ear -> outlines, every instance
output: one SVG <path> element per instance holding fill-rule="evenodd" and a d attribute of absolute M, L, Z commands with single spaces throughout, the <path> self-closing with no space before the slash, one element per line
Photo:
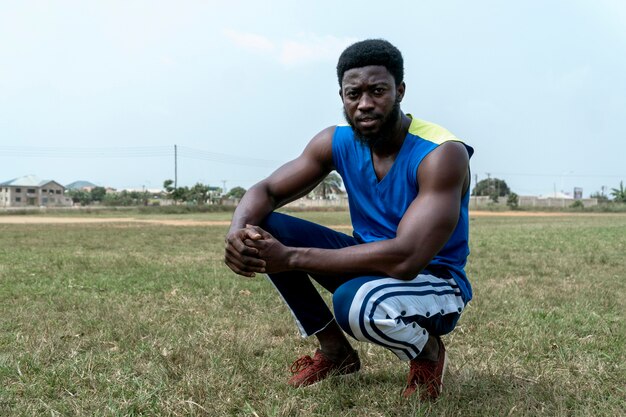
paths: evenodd
<path fill-rule="evenodd" d="M 402 100 L 404 96 L 406 90 L 406 86 L 404 82 L 404 81 L 397 86 L 396 90 L 397 96 L 397 100 L 399 104 Z"/>
<path fill-rule="evenodd" d="M 339 95 L 343 103 L 343 101 L 342 88 L 340 87 L 339 91 Z"/>

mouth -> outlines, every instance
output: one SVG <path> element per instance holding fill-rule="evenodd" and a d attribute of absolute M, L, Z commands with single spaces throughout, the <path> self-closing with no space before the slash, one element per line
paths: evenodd
<path fill-rule="evenodd" d="M 368 128 L 370 128 L 377 124 L 380 119 L 376 117 L 361 117 L 363 118 L 358 118 L 357 121 L 361 127 Z"/>

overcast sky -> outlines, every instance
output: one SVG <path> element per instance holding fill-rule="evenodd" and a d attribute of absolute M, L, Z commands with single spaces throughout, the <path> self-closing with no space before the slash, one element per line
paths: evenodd
<path fill-rule="evenodd" d="M 367 38 L 384 38 L 397 45 L 404 55 L 407 91 L 402 110 L 448 128 L 476 149 L 471 168 L 479 180 L 490 176 L 504 179 L 519 195 L 545 194 L 582 187 L 586 196 L 604 187 L 617 187 L 626 177 L 626 2 L 619 0 L 433 1 L 141 1 L 0 1 L 0 182 L 31 174 L 65 184 L 84 179 L 102 186 L 159 188 L 165 179 L 174 179 L 174 145 L 178 146 L 178 185 L 207 184 L 248 187 L 285 162 L 297 156 L 314 133 L 343 121 L 334 66 L 341 51 L 352 42 Z"/>

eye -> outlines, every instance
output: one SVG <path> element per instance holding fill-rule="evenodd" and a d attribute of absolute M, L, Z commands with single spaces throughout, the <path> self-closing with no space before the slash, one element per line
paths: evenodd
<path fill-rule="evenodd" d="M 385 90 L 385 89 L 381 87 L 378 87 L 373 90 L 373 93 L 377 95 L 381 95 L 384 94 Z"/>
<path fill-rule="evenodd" d="M 358 92 L 354 90 L 350 90 L 345 93 L 345 96 L 350 99 L 354 99 L 358 98 Z"/>

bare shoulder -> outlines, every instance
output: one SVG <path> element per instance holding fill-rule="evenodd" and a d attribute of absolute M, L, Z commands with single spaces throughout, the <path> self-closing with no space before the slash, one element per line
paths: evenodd
<path fill-rule="evenodd" d="M 469 154 L 464 144 L 457 141 L 449 141 L 442 144 L 425 157 L 418 170 L 418 182 L 420 186 L 426 183 L 431 183 L 447 184 L 463 182 L 469 174 Z"/>
<path fill-rule="evenodd" d="M 332 140 L 335 132 L 336 126 L 329 126 L 318 133 L 313 137 L 309 143 L 309 145 L 313 144 L 314 145 L 332 145 Z"/>
<path fill-rule="evenodd" d="M 332 140 L 335 132 L 336 126 L 330 126 L 317 133 L 310 141 L 305 148 L 303 152 L 303 157 L 312 158 L 326 165 L 332 164 Z"/>

